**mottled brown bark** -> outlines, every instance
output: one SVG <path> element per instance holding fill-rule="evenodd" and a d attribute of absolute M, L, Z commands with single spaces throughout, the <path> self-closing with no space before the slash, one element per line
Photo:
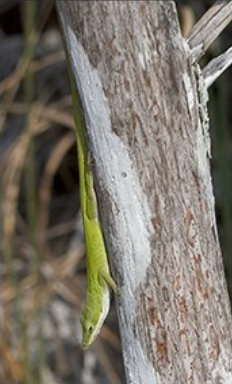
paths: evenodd
<path fill-rule="evenodd" d="M 231 314 L 225 281 L 215 219 L 214 200 L 211 181 L 209 159 L 210 154 L 205 97 L 199 69 L 192 64 L 188 47 L 181 36 L 174 1 L 64 1 L 58 0 L 57 4 L 69 57 L 86 119 L 86 136 L 93 156 L 95 181 L 104 232 L 114 273 L 119 289 L 121 298 L 118 308 L 127 383 L 166 384 L 228 384 L 232 382 Z"/>

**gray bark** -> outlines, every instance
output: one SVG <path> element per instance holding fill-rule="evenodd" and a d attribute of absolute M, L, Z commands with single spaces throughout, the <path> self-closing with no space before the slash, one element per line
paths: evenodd
<path fill-rule="evenodd" d="M 118 313 L 127 383 L 160 384 L 232 384 L 232 372 L 231 314 L 225 281 L 215 219 L 215 212 L 209 161 L 210 148 L 206 102 L 207 96 L 200 70 L 191 60 L 188 45 L 181 36 L 174 1 L 69 1 L 58 0 L 57 5 L 68 55 L 85 116 L 87 141 L 93 157 L 93 169 L 101 219 L 113 273 L 119 289 Z"/>
<path fill-rule="evenodd" d="M 232 18 L 232 1 L 227 0 L 223 1 L 216 1 L 213 5 L 194 26 L 190 32 L 187 40 L 190 47 L 192 51 L 192 60 L 198 61 L 201 56 L 206 52 L 209 47 L 219 35 L 227 25 L 231 22 Z"/>

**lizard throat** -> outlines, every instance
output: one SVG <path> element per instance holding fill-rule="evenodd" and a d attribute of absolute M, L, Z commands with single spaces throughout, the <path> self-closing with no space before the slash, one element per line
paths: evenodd
<path fill-rule="evenodd" d="M 88 348 L 90 344 L 94 343 L 93 342 L 96 338 L 99 333 L 104 322 L 108 314 L 110 305 L 110 291 L 108 287 L 106 287 L 104 291 L 102 302 L 102 308 L 99 317 L 98 321 L 90 338 L 88 342 L 88 345 L 84 346 L 83 345 L 84 349 Z"/>

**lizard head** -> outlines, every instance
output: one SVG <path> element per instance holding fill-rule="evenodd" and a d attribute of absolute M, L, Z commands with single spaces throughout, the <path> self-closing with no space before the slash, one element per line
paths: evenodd
<path fill-rule="evenodd" d="M 108 290 L 106 290 L 100 305 L 96 303 L 91 305 L 87 302 L 86 302 L 83 313 L 80 320 L 82 327 L 82 346 L 84 350 L 88 349 L 90 345 L 94 342 L 100 331 L 103 323 L 108 313 L 109 309 L 109 294 Z"/>
<path fill-rule="evenodd" d="M 88 349 L 89 347 L 93 342 L 97 336 L 100 330 L 100 327 L 99 330 L 96 326 L 95 322 L 90 320 L 83 320 L 82 323 L 82 346 L 84 350 Z"/>

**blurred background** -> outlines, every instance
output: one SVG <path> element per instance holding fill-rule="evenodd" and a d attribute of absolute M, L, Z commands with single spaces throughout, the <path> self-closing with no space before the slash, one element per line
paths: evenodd
<path fill-rule="evenodd" d="M 78 194 L 78 175 L 71 103 L 65 60 L 56 12 L 53 0 L 0 0 L 0 213 L 0 384 L 95 384 L 117 384 L 125 382 L 123 372 L 119 335 L 114 304 L 99 338 L 90 350 L 84 355 L 80 346 L 81 334 L 78 318 L 85 296 L 85 268 L 83 236 Z M 231 70 L 228 70 L 210 91 L 210 103 L 212 150 L 212 169 L 216 203 L 217 220 L 229 291 L 232 296 L 231 221 L 231 166 L 232 148 L 231 135 L 232 113 L 232 93 Z M 185 35 L 213 1 L 177 1 L 182 30 Z M 230 26 L 213 45 L 202 61 L 203 65 L 232 45 L 232 26 Z"/>

